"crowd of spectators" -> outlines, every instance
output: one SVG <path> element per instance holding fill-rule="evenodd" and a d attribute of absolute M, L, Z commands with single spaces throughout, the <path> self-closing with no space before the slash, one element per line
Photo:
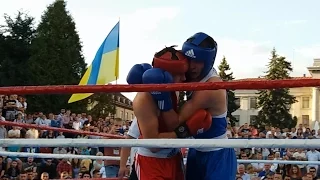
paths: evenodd
<path fill-rule="evenodd" d="M 28 157 L 24 158 L 0 156 L 0 179 L 39 179 L 43 180 L 50 179 L 68 179 L 79 178 L 86 179 L 103 177 L 110 177 L 107 172 L 112 171 L 116 172 L 119 168 L 114 167 L 119 166 L 119 162 L 99 160 L 83 159 L 43 159 Z M 44 126 L 63 128 L 84 131 L 99 132 L 122 135 L 129 129 L 131 121 L 118 118 L 100 118 L 94 119 L 85 113 L 76 114 L 69 110 L 61 109 L 59 114 L 50 113 L 45 115 L 41 112 L 31 114 L 27 114 L 27 103 L 26 98 L 15 95 L 1 96 L 0 100 L 1 120 Z M 318 165 L 302 165 L 267 163 L 246 163 L 238 165 L 237 180 L 253 180 L 257 179 L 278 180 L 313 180 L 319 177 Z M 297 128 L 287 129 L 282 129 L 271 127 L 266 127 L 261 132 L 256 127 L 245 124 L 240 127 L 232 127 L 228 125 L 227 132 L 229 138 L 257 138 L 280 139 L 305 139 L 320 138 L 320 132 L 299 124 Z M 320 161 L 320 153 L 315 149 L 306 149 L 302 147 L 300 148 L 245 148 L 235 149 L 239 159 L 266 160 Z M 93 147 L 67 148 L 57 147 L 53 148 L 35 147 L 13 147 L 1 148 L 0 146 L 0 151 L 38 153 L 69 154 L 107 156 L 111 155 L 114 156 L 119 155 L 120 148 L 113 148 Z M 98 139 L 103 137 L 98 136 L 82 135 L 44 130 L 39 130 L 31 128 L 12 127 L 0 125 L 0 139 L 9 138 L 44 138 L 48 139 L 59 138 L 75 138 Z"/>
<path fill-rule="evenodd" d="M 291 164 L 263 163 L 245 163 L 238 165 L 238 169 L 237 180 L 253 180 L 257 179 L 278 180 L 317 180 L 320 176 L 320 171 L 318 171 L 318 165 L 310 164 L 306 165 L 298 164 L 299 165 Z M 238 138 L 283 139 L 311 139 L 320 138 L 320 130 L 311 129 L 305 125 L 299 124 L 297 128 L 288 129 L 288 128 L 283 129 L 271 127 L 265 127 L 263 131 L 260 131 L 254 127 L 246 123 L 238 128 L 228 126 L 228 138 Z M 320 152 L 316 149 L 307 149 L 302 147 L 300 148 L 248 148 L 236 149 L 236 153 L 239 159 L 248 160 L 265 160 L 310 161 L 320 161 Z"/>

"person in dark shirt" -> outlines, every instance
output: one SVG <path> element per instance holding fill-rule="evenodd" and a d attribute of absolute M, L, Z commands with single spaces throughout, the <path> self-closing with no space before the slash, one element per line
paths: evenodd
<path fill-rule="evenodd" d="M 44 161 L 45 162 L 41 164 L 39 172 L 40 175 L 45 172 L 49 174 L 49 179 L 55 179 L 57 177 L 56 166 L 52 161 L 52 159 L 46 159 L 48 160 Z"/>
<path fill-rule="evenodd" d="M 14 99 L 14 95 L 10 95 L 9 100 L 8 99 L 5 103 L 6 113 L 6 117 L 5 115 L 6 120 L 13 121 L 15 119 L 17 106 L 16 100 Z"/>
<path fill-rule="evenodd" d="M 4 159 L 1 155 L 0 158 L 0 178 L 1 178 L 5 175 L 6 165 L 4 161 L 3 162 Z"/>
<path fill-rule="evenodd" d="M 17 161 L 13 160 L 11 163 L 10 169 L 9 167 L 6 173 L 10 178 L 17 178 L 20 174 L 20 168 L 19 170 Z"/>

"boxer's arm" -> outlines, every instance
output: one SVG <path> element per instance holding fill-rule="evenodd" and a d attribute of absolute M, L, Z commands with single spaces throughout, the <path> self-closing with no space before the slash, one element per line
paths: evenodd
<path fill-rule="evenodd" d="M 216 93 L 212 91 L 214 90 L 207 90 L 203 91 L 200 91 L 194 92 L 192 99 L 187 101 L 182 107 L 179 114 L 179 122 L 182 123 L 189 119 L 195 112 L 201 109 L 207 109 L 211 107 L 213 102 L 215 101 L 213 97 L 214 97 L 213 93 Z"/>
<path fill-rule="evenodd" d="M 170 110 L 165 112 L 161 112 L 161 114 L 163 118 L 168 129 L 168 131 L 172 131 L 180 124 L 179 119 L 179 114 L 177 113 L 172 109 Z"/>
<path fill-rule="evenodd" d="M 175 123 L 179 124 L 183 123 L 187 120 L 197 111 L 201 109 L 207 109 L 211 107 L 214 100 L 213 95 L 212 96 L 213 92 L 212 90 L 207 90 L 203 91 L 200 91 L 194 92 L 192 99 L 187 101 L 182 107 L 179 113 L 179 114 L 172 110 L 166 112 L 162 112 L 162 115 L 166 121 Z"/>
<path fill-rule="evenodd" d="M 174 132 L 164 133 L 159 134 L 158 127 L 159 126 L 158 121 L 158 109 L 154 102 L 150 94 L 146 94 L 142 95 L 139 95 L 139 97 L 133 101 L 133 109 L 136 117 L 138 121 L 139 127 L 143 138 L 147 139 L 168 138 L 175 138 L 177 137 L 175 133 Z"/>
<path fill-rule="evenodd" d="M 130 156 L 131 148 L 132 147 L 122 147 L 120 153 L 120 167 L 126 167 L 127 165 L 128 157 Z M 129 135 L 126 135 L 126 139 L 137 139 Z"/>
<path fill-rule="evenodd" d="M 191 99 L 192 100 L 187 101 L 182 107 L 179 114 L 179 121 L 180 123 L 184 122 L 198 110 L 201 109 L 206 109 L 211 108 L 213 103 L 217 101 L 217 97 L 221 97 L 225 98 L 226 97 L 225 90 L 205 90 L 201 91 L 194 91 L 194 93 Z M 213 77 L 208 81 L 206 82 L 220 82 L 222 81 L 221 78 L 217 77 Z"/>

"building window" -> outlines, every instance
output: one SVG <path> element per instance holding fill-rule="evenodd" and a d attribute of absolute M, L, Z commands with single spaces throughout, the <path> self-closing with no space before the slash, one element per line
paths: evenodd
<path fill-rule="evenodd" d="M 126 99 L 124 97 L 123 99 L 123 103 L 126 103 Z"/>
<path fill-rule="evenodd" d="M 257 116 L 255 115 L 250 115 L 250 124 L 254 124 L 256 120 Z"/>
<path fill-rule="evenodd" d="M 233 116 L 236 120 L 235 125 L 236 127 L 240 127 L 240 115 L 233 115 Z"/>
<path fill-rule="evenodd" d="M 250 107 L 249 105 L 250 109 L 257 109 L 257 98 L 255 97 L 251 97 L 250 100 Z"/>
<path fill-rule="evenodd" d="M 240 97 L 236 97 L 235 101 L 234 101 L 236 105 L 238 105 L 240 108 Z"/>
<path fill-rule="evenodd" d="M 117 101 L 121 102 L 120 101 L 120 97 L 117 97 Z"/>
<path fill-rule="evenodd" d="M 126 112 L 125 120 L 128 120 L 128 112 Z"/>
<path fill-rule="evenodd" d="M 302 108 L 309 108 L 309 97 L 302 97 Z"/>
<path fill-rule="evenodd" d="M 120 111 L 120 118 L 123 119 L 124 118 L 123 115 L 124 117 L 124 112 L 122 111 Z"/>
<path fill-rule="evenodd" d="M 113 94 L 112 97 L 113 101 L 115 98 L 115 96 Z"/>
<path fill-rule="evenodd" d="M 131 120 L 135 119 L 134 118 L 134 114 L 131 114 Z"/>
<path fill-rule="evenodd" d="M 305 125 L 309 126 L 309 115 L 302 115 L 302 124 Z"/>

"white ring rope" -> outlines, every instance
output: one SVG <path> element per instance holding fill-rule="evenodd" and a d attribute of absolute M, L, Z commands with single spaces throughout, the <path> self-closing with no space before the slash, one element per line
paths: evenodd
<path fill-rule="evenodd" d="M 58 159 L 74 159 L 72 158 L 79 159 L 94 159 L 111 160 L 120 160 L 120 157 L 110 156 L 95 156 L 83 155 L 65 154 L 53 154 L 39 153 L 35 153 L 17 152 L 12 152 L 0 151 L 0 156 L 23 157 L 27 157 L 42 158 L 47 159 L 51 158 Z"/>
<path fill-rule="evenodd" d="M 281 164 L 289 164 L 306 165 L 320 165 L 320 161 L 295 161 L 279 160 L 237 160 L 239 164 L 240 163 L 264 163 Z"/>
<path fill-rule="evenodd" d="M 84 155 L 64 154 L 54 154 L 36 153 L 32 153 L 14 152 L 10 152 L 0 151 L 0 156 L 22 157 L 27 157 L 42 158 L 46 159 L 50 158 L 61 159 L 74 159 L 72 158 L 81 159 L 92 159 L 111 160 L 120 160 L 120 157 L 110 156 L 94 156 Z M 238 159 L 237 162 L 240 163 L 263 163 L 282 164 L 288 164 L 307 165 L 320 165 L 320 161 L 296 161 L 268 160 L 244 160 Z M 184 162 L 186 163 L 186 158 L 184 158 Z"/>
<path fill-rule="evenodd" d="M 73 147 L 85 147 L 89 146 L 94 147 L 136 147 L 159 148 L 182 148 L 186 147 L 193 148 L 257 148 L 297 148 L 301 147 L 306 148 L 318 148 L 320 145 L 320 139 L 253 139 L 188 139 L 0 139 L 0 147 L 16 146 L 21 147 L 68 147 L 72 144 Z"/>

